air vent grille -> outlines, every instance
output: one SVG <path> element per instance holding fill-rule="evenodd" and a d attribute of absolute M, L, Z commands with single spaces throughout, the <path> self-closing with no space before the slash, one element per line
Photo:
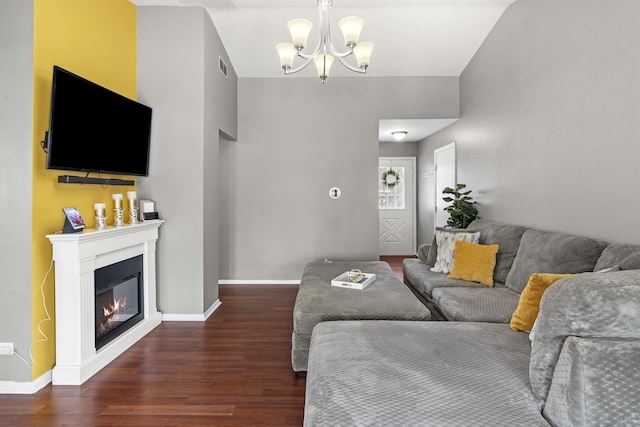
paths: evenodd
<path fill-rule="evenodd" d="M 223 74 L 226 79 L 227 77 L 227 65 L 223 58 L 220 55 L 219 57 L 219 71 Z"/>

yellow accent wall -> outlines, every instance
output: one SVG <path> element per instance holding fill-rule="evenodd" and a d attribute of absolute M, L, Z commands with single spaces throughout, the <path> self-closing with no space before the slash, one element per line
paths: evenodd
<path fill-rule="evenodd" d="M 112 205 L 111 194 L 116 193 L 125 193 L 136 188 L 124 186 L 103 187 L 99 185 L 57 184 L 57 177 L 64 174 L 83 175 L 69 171 L 46 170 L 46 155 L 39 145 L 48 127 L 53 65 L 57 65 L 130 98 L 136 99 L 136 6 L 126 0 L 34 0 L 34 113 L 33 128 L 34 140 L 32 254 L 33 262 L 32 279 L 33 359 L 33 379 L 37 378 L 51 369 L 55 363 L 55 327 L 53 319 L 48 321 L 41 292 L 41 283 L 44 291 L 46 307 L 51 318 L 55 319 L 54 300 L 54 269 L 43 282 L 51 261 L 52 248 L 45 236 L 61 230 L 64 220 L 61 208 L 76 205 L 90 228 L 95 226 L 93 204 L 97 202 L 106 202 L 109 209 Z M 84 149 L 87 156 L 99 156 L 101 151 L 110 147 L 95 147 L 89 139 Z M 104 177 L 134 178 L 130 177 L 103 174 Z M 39 332 L 38 326 L 46 337 Z"/>

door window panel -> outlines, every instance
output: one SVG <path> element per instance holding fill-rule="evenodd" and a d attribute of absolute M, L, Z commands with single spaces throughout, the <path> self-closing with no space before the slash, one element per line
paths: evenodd
<path fill-rule="evenodd" d="M 405 167 L 379 167 L 379 209 L 405 209 Z"/>

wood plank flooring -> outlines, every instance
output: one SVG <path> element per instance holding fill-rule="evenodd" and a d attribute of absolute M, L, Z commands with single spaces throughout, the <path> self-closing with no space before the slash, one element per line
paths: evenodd
<path fill-rule="evenodd" d="M 47 386 L 34 395 L 0 395 L 0 426 L 206 426 L 301 426 L 303 421 L 305 378 L 297 377 L 291 369 L 290 356 L 292 325 L 292 311 L 298 287 L 294 285 L 220 285 L 221 307 L 205 322 L 165 322 L 81 386 Z M 402 257 L 381 257 L 401 276 Z"/>

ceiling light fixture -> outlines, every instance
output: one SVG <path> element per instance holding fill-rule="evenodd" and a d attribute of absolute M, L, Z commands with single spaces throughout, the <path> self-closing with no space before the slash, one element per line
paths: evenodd
<path fill-rule="evenodd" d="M 334 0 L 317 0 L 320 18 L 320 40 L 315 50 L 309 54 L 302 52 L 306 46 L 307 40 L 313 26 L 311 22 L 305 19 L 292 19 L 287 22 L 287 26 L 291 34 L 292 43 L 281 43 L 276 46 L 280 59 L 281 66 L 286 75 L 295 73 L 305 68 L 313 61 L 316 66 L 318 75 L 323 84 L 328 76 L 332 64 L 335 58 L 346 67 L 352 71 L 364 74 L 368 68 L 374 44 L 369 42 L 359 42 L 360 33 L 364 25 L 364 20 L 356 16 L 348 16 L 340 20 L 338 24 L 342 32 L 347 50 L 343 52 L 339 52 L 332 43 L 330 28 L 329 10 Z M 356 57 L 357 67 L 350 64 L 344 59 L 352 54 Z M 296 56 L 303 58 L 304 62 L 299 66 L 293 69 L 293 63 Z"/>
<path fill-rule="evenodd" d="M 393 131 L 395 132 L 391 132 L 392 137 L 397 141 L 401 141 L 407 136 L 408 132 L 406 131 Z"/>

